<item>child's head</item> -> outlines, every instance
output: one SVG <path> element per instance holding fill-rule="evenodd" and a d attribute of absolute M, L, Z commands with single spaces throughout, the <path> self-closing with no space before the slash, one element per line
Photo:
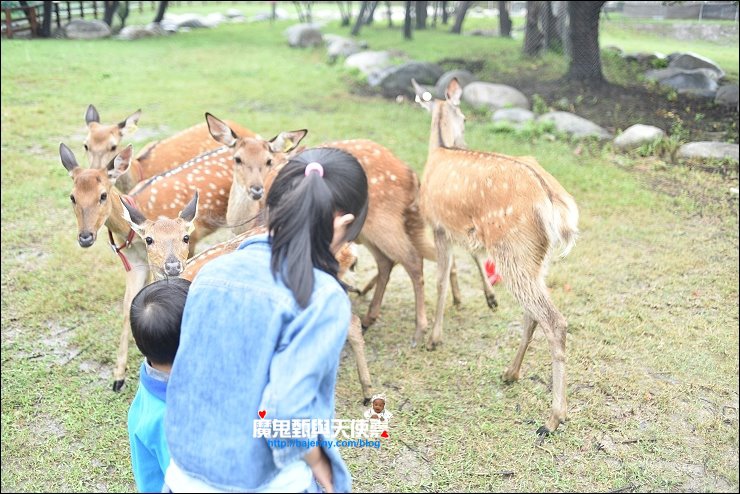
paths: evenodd
<path fill-rule="evenodd" d="M 267 198 L 267 222 L 272 238 L 272 273 L 280 273 L 284 283 L 290 288 L 300 306 L 306 307 L 313 289 L 313 267 L 318 268 L 336 277 L 339 265 L 333 253 L 346 242 L 353 240 L 359 235 L 368 212 L 368 187 L 366 174 L 357 160 L 350 154 L 335 148 L 308 149 L 294 157 L 278 174 L 269 191 Z"/>
<path fill-rule="evenodd" d="M 172 365 L 179 343 L 181 322 L 190 281 L 180 278 L 170 278 L 156 281 L 143 288 L 133 299 L 130 311 L 130 325 L 137 347 L 152 365 Z"/>
<path fill-rule="evenodd" d="M 376 413 L 380 413 L 384 410 L 385 404 L 385 400 L 381 398 L 376 398 L 372 403 L 373 409 Z"/>

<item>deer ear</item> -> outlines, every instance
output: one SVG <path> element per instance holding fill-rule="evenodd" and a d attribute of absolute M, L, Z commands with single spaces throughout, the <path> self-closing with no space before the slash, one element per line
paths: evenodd
<path fill-rule="evenodd" d="M 421 105 L 422 107 L 431 112 L 433 105 L 433 98 L 431 93 L 422 87 L 412 78 L 412 85 L 416 94 L 415 101 Z"/>
<path fill-rule="evenodd" d="M 114 181 L 129 170 L 133 153 L 133 149 L 130 143 L 126 148 L 116 155 L 109 163 L 106 168 L 109 177 L 111 181 L 116 182 Z"/>
<path fill-rule="evenodd" d="M 121 198 L 119 199 L 124 207 L 122 213 L 123 218 L 127 221 L 133 230 L 140 234 L 144 231 L 144 228 L 148 221 L 146 217 L 135 207 L 129 204 Z"/>
<path fill-rule="evenodd" d="M 287 153 L 296 149 L 299 144 L 307 134 L 308 130 L 304 129 L 299 130 L 282 132 L 269 141 L 270 150 L 274 153 L 281 152 Z"/>
<path fill-rule="evenodd" d="M 238 135 L 226 124 L 206 111 L 205 115 L 209 130 L 212 137 L 218 142 L 229 147 L 233 147 L 236 143 Z"/>
<path fill-rule="evenodd" d="M 446 100 L 455 106 L 459 106 L 462 94 L 462 88 L 456 78 L 453 78 L 448 85 L 445 94 Z"/>
<path fill-rule="evenodd" d="M 141 114 L 141 108 L 134 113 L 118 124 L 118 126 L 121 130 L 121 135 L 131 134 L 137 130 L 137 124 Z"/>
<path fill-rule="evenodd" d="M 64 143 L 60 143 L 59 151 L 62 164 L 65 168 L 71 175 L 74 169 L 78 168 L 79 166 L 73 153 Z"/>
<path fill-rule="evenodd" d="M 179 217 L 189 223 L 190 223 L 188 233 L 190 233 L 194 227 L 193 223 L 195 218 L 197 215 L 197 209 L 199 197 L 197 189 L 193 198 L 184 209 L 180 212 Z"/>
<path fill-rule="evenodd" d="M 87 125 L 88 125 L 92 122 L 96 122 L 99 123 L 100 121 L 100 117 L 97 110 L 96 109 L 91 103 L 86 110 L 85 119 Z"/>

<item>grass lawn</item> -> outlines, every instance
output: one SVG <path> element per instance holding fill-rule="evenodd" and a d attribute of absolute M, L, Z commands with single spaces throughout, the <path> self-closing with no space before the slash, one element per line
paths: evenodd
<path fill-rule="evenodd" d="M 467 145 L 475 149 L 534 156 L 575 196 L 581 210 L 581 239 L 568 258 L 553 265 L 547 282 L 555 302 L 568 320 L 568 422 L 538 447 L 534 432 L 549 414 L 550 359 L 545 338 L 538 330 L 523 363 L 521 382 L 506 386 L 499 377 L 514 355 L 519 342 L 521 310 L 503 288 L 496 288 L 501 307 L 493 314 L 487 307 L 469 256 L 458 255 L 463 305 L 447 309 L 444 346 L 434 352 L 409 348 L 415 320 L 411 284 L 401 268 L 394 271 L 379 321 L 366 333 L 367 355 L 375 388 L 388 394 L 387 408 L 395 414 L 390 436 L 379 449 L 344 449 L 356 491 L 695 491 L 738 491 L 738 214 L 736 169 L 729 177 L 671 165 L 656 159 L 612 155 L 608 148 L 582 147 L 559 140 L 494 133 L 487 116 L 467 110 Z M 110 390 L 120 325 L 124 279 L 119 261 L 102 239 L 85 252 L 76 243 L 76 223 L 68 200 L 71 182 L 58 157 L 59 142 L 66 142 L 83 162 L 84 113 L 89 103 L 95 104 L 105 122 L 119 121 L 141 107 L 139 130 L 129 138 L 137 151 L 148 141 L 203 121 L 204 112 L 236 121 L 268 138 L 283 130 L 308 128 L 307 146 L 334 139 L 369 138 L 387 147 L 421 174 L 427 150 L 430 117 L 418 107 L 350 92 L 354 77 L 339 65 L 326 65 L 324 49 L 289 49 L 281 32 L 293 22 L 274 23 L 233 24 L 161 38 L 135 41 L 2 40 L 2 55 L 2 491 L 133 491 L 126 423 L 140 356 L 132 342 L 127 384 L 118 395 Z M 400 26 L 391 31 L 381 23 L 361 33 L 373 49 L 399 48 L 418 59 L 472 58 L 503 70 L 527 70 L 519 40 L 453 36 L 441 31 L 416 32 L 413 42 L 402 42 Z M 353 359 L 349 351 L 341 366 L 337 392 L 337 418 L 360 418 L 364 412 Z M 427 314 L 432 317 L 435 300 L 435 265 L 425 264 Z M 359 267 L 359 284 L 373 276 L 373 259 L 364 251 Z M 367 310 L 368 300 L 352 300 L 358 314 Z M 348 31 L 331 22 L 324 31 L 344 34 Z M 206 11 L 225 10 L 230 3 Z"/>

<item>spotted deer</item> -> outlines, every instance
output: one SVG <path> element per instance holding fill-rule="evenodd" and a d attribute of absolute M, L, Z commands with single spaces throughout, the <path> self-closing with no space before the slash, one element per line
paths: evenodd
<path fill-rule="evenodd" d="M 124 319 L 117 356 L 113 387 L 114 392 L 120 390 L 124 384 L 130 331 L 129 310 L 133 298 L 150 278 L 151 272 L 147 256 L 147 245 L 135 232 L 124 217 L 125 208 L 122 202 L 133 203 L 133 199 L 120 193 L 114 186 L 115 182 L 130 167 L 133 151 L 131 144 L 125 148 L 111 160 L 105 169 L 84 169 L 79 166 L 72 151 L 63 142 L 60 146 L 60 156 L 62 164 L 74 182 L 70 198 L 77 221 L 78 231 L 77 239 L 80 246 L 87 249 L 95 243 L 99 229 L 104 226 L 107 228 L 110 245 L 114 252 L 120 257 L 125 271 L 126 285 L 123 303 Z M 188 243 L 189 239 L 181 235 L 181 228 L 187 230 L 191 229 L 197 201 L 197 197 L 180 212 L 179 218 L 175 222 L 178 228 L 170 228 L 157 237 L 157 242 L 175 247 L 180 243 Z"/>
<path fill-rule="evenodd" d="M 234 166 L 226 217 L 226 222 L 237 236 L 254 226 L 257 213 L 264 205 L 264 180 L 270 169 L 277 168 L 286 163 L 296 154 L 303 149 L 297 147 L 306 134 L 308 130 L 283 131 L 268 141 L 256 136 L 244 134 L 228 122 L 222 121 L 206 111 L 205 115 L 207 126 L 213 141 L 228 147 L 232 152 Z"/>
<path fill-rule="evenodd" d="M 494 259 L 509 290 L 524 310 L 523 334 L 518 351 L 504 375 L 505 382 L 513 382 L 519 378 L 521 364 L 535 328 L 541 326 L 548 341 L 552 364 L 552 408 L 550 417 L 537 431 L 540 436 L 553 432 L 566 418 L 566 320 L 552 302 L 545 284 L 545 278 L 551 257 L 561 247 L 563 257 L 573 248 L 577 237 L 579 212 L 573 197 L 532 157 L 523 158 L 464 149 L 464 116 L 459 107 L 462 90 L 457 80 L 453 79 L 446 89 L 445 100 L 435 100 L 413 80 L 418 101 L 432 116 L 429 149 L 420 190 L 420 203 L 423 216 L 433 229 L 438 255 L 438 297 L 435 321 L 428 348 L 432 349 L 441 343 L 443 320 L 452 243 L 460 244 L 475 252 L 483 252 Z"/>
<path fill-rule="evenodd" d="M 202 154 L 217 148 L 221 145 L 212 139 L 205 123 L 200 123 L 184 130 L 170 137 L 151 143 L 143 148 L 132 161 L 128 171 L 116 180 L 116 186 L 120 191 L 129 192 L 133 186 L 141 181 L 165 172 Z M 89 105 L 85 115 L 88 132 L 84 144 L 88 159 L 91 168 L 104 168 L 116 154 L 123 136 L 132 133 L 135 129 L 141 114 L 139 110 L 118 124 L 106 125 L 100 123 L 99 113 L 93 105 Z M 244 136 L 253 136 L 254 132 L 229 120 L 228 124 Z"/>

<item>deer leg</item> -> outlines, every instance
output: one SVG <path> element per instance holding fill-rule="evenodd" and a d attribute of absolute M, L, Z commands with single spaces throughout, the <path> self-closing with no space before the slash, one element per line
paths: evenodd
<path fill-rule="evenodd" d="M 376 286 L 378 276 L 376 275 L 359 291 L 359 295 L 362 296 L 366 295 L 372 288 Z"/>
<path fill-rule="evenodd" d="M 552 362 L 552 390 L 553 394 L 551 415 L 545 423 L 537 431 L 538 436 L 551 433 L 556 430 L 559 425 L 565 421 L 567 410 L 566 385 L 566 371 L 565 367 L 566 353 L 566 339 L 567 323 L 561 314 L 552 306 L 550 312 L 551 316 L 547 325 L 542 324 L 549 345 Z"/>
<path fill-rule="evenodd" d="M 128 355 L 128 351 L 131 332 L 129 319 L 132 300 L 145 284 L 149 273 L 148 265 L 134 264 L 129 272 L 126 273 L 126 287 L 123 304 L 124 318 L 122 331 L 119 340 L 119 344 L 114 375 L 113 391 L 120 391 L 124 384 Z"/>
<path fill-rule="evenodd" d="M 492 288 L 488 283 L 484 265 L 483 265 L 485 261 L 475 253 L 471 253 L 471 254 L 475 261 L 479 271 L 483 284 L 483 289 L 487 304 L 491 309 L 495 311 L 497 309 L 498 305 L 495 294 Z"/>
<path fill-rule="evenodd" d="M 415 255 L 409 260 L 402 263 L 412 281 L 415 297 L 416 319 L 416 328 L 412 343 L 413 348 L 422 341 L 428 325 L 425 308 L 424 295 L 423 264 L 423 260 L 419 255 Z"/>
<path fill-rule="evenodd" d="M 362 325 L 365 330 L 375 322 L 379 316 L 381 304 L 394 262 L 376 247 L 372 245 L 367 245 L 368 249 L 370 250 L 376 261 L 378 269 L 377 280 L 376 286 L 370 306 L 366 315 L 362 321 Z"/>
<path fill-rule="evenodd" d="M 461 305 L 461 297 L 459 285 L 458 280 L 456 262 L 453 256 L 450 271 L 450 285 L 452 293 L 453 303 L 456 307 L 457 306 Z"/>
<path fill-rule="evenodd" d="M 365 352 L 365 342 L 362 333 L 360 318 L 353 314 L 348 333 L 347 339 L 354 354 L 363 395 L 363 405 L 366 406 L 370 404 L 370 400 L 372 396 L 372 389 L 371 378 L 366 359 Z"/>
<path fill-rule="evenodd" d="M 512 362 L 505 372 L 503 378 L 506 383 L 511 383 L 517 381 L 520 376 L 520 369 L 524 356 L 532 338 L 533 333 L 536 328 L 537 324 L 536 320 L 529 314 L 525 312 L 520 345 L 518 350 Z"/>
<path fill-rule="evenodd" d="M 442 337 L 442 330 L 446 300 L 452 263 L 452 251 L 448 239 L 444 230 L 435 230 L 434 235 L 435 243 L 437 250 L 437 293 L 438 297 L 434 324 L 431 337 L 427 345 L 427 350 L 432 350 L 441 343 Z"/>

